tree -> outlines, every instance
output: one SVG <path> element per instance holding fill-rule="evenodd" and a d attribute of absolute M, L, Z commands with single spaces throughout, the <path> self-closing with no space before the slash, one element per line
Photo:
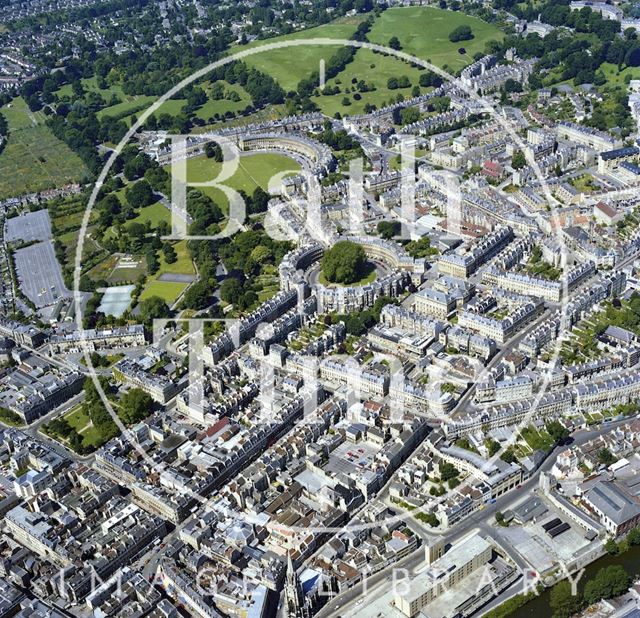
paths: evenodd
<path fill-rule="evenodd" d="M 268 193 L 264 191 L 261 187 L 256 187 L 251 197 L 249 208 L 249 214 L 255 214 L 265 212 L 267 211 L 269 199 L 270 197 Z"/>
<path fill-rule="evenodd" d="M 401 110 L 400 115 L 401 124 L 404 125 L 412 124 L 420 120 L 421 116 L 420 112 L 417 108 L 413 107 L 408 107 Z"/>
<path fill-rule="evenodd" d="M 609 466 L 617 461 L 616 457 L 614 456 L 608 448 L 603 448 L 598 451 L 597 456 L 599 462 L 605 465 Z"/>
<path fill-rule="evenodd" d="M 582 600 L 578 591 L 574 596 L 571 583 L 567 580 L 563 580 L 551 588 L 550 597 L 550 604 L 554 618 L 568 618 L 579 611 L 582 605 Z"/>
<path fill-rule="evenodd" d="M 263 245 L 257 245 L 252 251 L 248 259 L 255 264 L 262 265 L 266 263 L 271 262 L 273 257 L 272 252 L 269 248 Z"/>
<path fill-rule="evenodd" d="M 377 230 L 380 237 L 387 240 L 392 238 L 399 233 L 400 229 L 400 223 L 396 221 L 380 221 L 377 226 Z"/>
<path fill-rule="evenodd" d="M 149 168 L 151 168 L 153 164 L 150 158 L 146 154 L 140 153 L 127 160 L 124 165 L 123 173 L 126 179 L 130 181 L 142 177 Z M 123 158 L 127 159 L 127 153 L 126 155 L 123 149 Z"/>
<path fill-rule="evenodd" d="M 158 296 L 152 296 L 141 301 L 139 305 L 141 318 L 147 325 L 155 319 L 169 318 L 170 314 L 170 310 L 164 299 Z"/>
<path fill-rule="evenodd" d="M 169 243 L 165 243 L 162 248 L 162 250 L 166 263 L 171 264 L 177 262 L 177 255 L 175 250 L 173 246 Z"/>
<path fill-rule="evenodd" d="M 243 288 L 239 281 L 234 277 L 229 277 L 223 281 L 220 287 L 220 298 L 224 301 L 231 304 L 235 304 L 243 292 Z"/>
<path fill-rule="evenodd" d="M 321 262 L 322 272 L 326 280 L 330 282 L 346 284 L 352 283 L 358 280 L 362 275 L 366 262 L 366 254 L 362 246 L 350 241 L 339 241 L 330 249 L 324 255 Z"/>
<path fill-rule="evenodd" d="M 569 430 L 565 427 L 557 420 L 548 421 L 545 427 L 548 433 L 549 433 L 556 443 L 562 443 L 567 439 L 570 434 Z"/>
<path fill-rule="evenodd" d="M 455 42 L 473 39 L 474 37 L 471 27 L 467 25 L 460 25 L 453 30 L 449 35 L 449 39 L 451 42 Z"/>
<path fill-rule="evenodd" d="M 419 79 L 419 85 L 422 87 L 432 87 L 436 88 L 442 85 L 443 79 L 437 74 L 427 70 L 421 73 Z"/>
<path fill-rule="evenodd" d="M 611 555 L 615 555 L 619 554 L 621 550 L 620 546 L 613 538 L 609 538 L 604 546 L 605 550 Z"/>
<path fill-rule="evenodd" d="M 208 282 L 203 280 L 201 280 L 192 284 L 186 291 L 182 299 L 182 307 L 190 309 L 199 310 L 206 308 L 211 303 L 211 288 Z"/>
<path fill-rule="evenodd" d="M 629 545 L 633 546 L 640 545 L 640 528 L 633 528 L 628 534 L 626 539 Z"/>
<path fill-rule="evenodd" d="M 443 481 L 447 481 L 458 476 L 459 472 L 453 464 L 447 462 L 443 462 L 440 466 L 440 476 Z"/>
<path fill-rule="evenodd" d="M 446 96 L 432 98 L 429 105 L 430 109 L 434 111 L 439 113 L 443 113 L 449 110 L 450 106 L 450 97 Z"/>
<path fill-rule="evenodd" d="M 498 452 L 499 452 L 501 447 L 499 442 L 493 439 L 488 439 L 485 443 L 485 445 L 488 451 L 489 456 L 492 457 Z"/>
<path fill-rule="evenodd" d="M 154 403 L 150 395 L 144 391 L 138 388 L 133 388 L 122 396 L 120 400 L 120 416 L 125 424 L 134 424 L 144 419 L 151 413 Z"/>
<path fill-rule="evenodd" d="M 506 93 L 518 93 L 523 91 L 522 84 L 516 80 L 510 78 L 505 81 L 504 89 Z"/>
<path fill-rule="evenodd" d="M 213 158 L 217 162 L 223 162 L 223 154 L 221 146 L 216 142 L 207 142 L 205 146 L 205 154 L 207 158 Z"/>
<path fill-rule="evenodd" d="M 125 193 L 126 198 L 128 203 L 135 209 L 147 206 L 154 202 L 154 195 L 150 184 L 145 180 L 140 180 L 128 188 Z"/>
<path fill-rule="evenodd" d="M 416 515 L 416 518 L 426 523 L 432 527 L 436 527 L 440 524 L 438 517 L 432 512 L 426 512 L 428 513 L 421 512 Z"/>
<path fill-rule="evenodd" d="M 418 240 L 409 242 L 405 247 L 405 249 L 410 256 L 416 258 L 422 258 L 435 255 L 439 253 L 437 249 L 431 246 L 431 242 L 429 237 L 425 235 Z"/>
<path fill-rule="evenodd" d="M 393 36 L 389 41 L 388 45 L 391 49 L 398 50 L 402 49 L 402 47 L 399 40 L 396 36 Z"/>
<path fill-rule="evenodd" d="M 155 251 L 149 250 L 145 255 L 147 265 L 147 269 L 150 274 L 155 274 L 158 270 L 160 265 Z"/>
<path fill-rule="evenodd" d="M 512 158 L 511 165 L 514 169 L 519 170 L 525 167 L 527 163 L 524 153 L 520 150 L 516 151 Z"/>
<path fill-rule="evenodd" d="M 627 591 L 631 581 L 631 578 L 623 567 L 619 565 L 613 565 L 600 569 L 594 578 L 586 583 L 584 590 L 584 599 L 589 605 L 604 599 L 609 599 L 620 595 Z"/>

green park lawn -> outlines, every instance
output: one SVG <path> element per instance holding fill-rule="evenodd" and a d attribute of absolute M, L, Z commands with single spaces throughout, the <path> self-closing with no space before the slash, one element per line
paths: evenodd
<path fill-rule="evenodd" d="M 96 92 L 108 101 L 114 94 L 122 99 L 127 99 L 129 95 L 125 95 L 120 84 L 109 84 L 108 87 L 103 89 L 98 87 L 96 76 L 81 79 L 81 83 L 86 92 Z M 73 100 L 74 96 L 71 84 L 65 84 L 58 89 L 54 94 L 61 100 Z"/>
<path fill-rule="evenodd" d="M 156 228 L 161 221 L 171 222 L 171 211 L 160 202 L 156 202 L 140 209 L 137 216 L 126 223 L 127 226 L 133 223 L 150 224 L 152 228 Z"/>
<path fill-rule="evenodd" d="M 234 175 L 223 183 L 236 190 L 244 190 L 249 196 L 259 186 L 267 191 L 269 180 L 275 175 L 282 172 L 297 173 L 300 169 L 300 165 L 292 159 L 284 155 L 273 153 L 259 153 L 240 157 L 238 167 Z M 189 182 L 205 182 L 214 179 L 220 172 L 222 165 L 203 155 L 188 160 L 187 169 L 187 175 Z M 228 201 L 222 190 L 214 187 L 200 186 L 199 189 L 217 203 L 225 213 L 228 209 Z"/>
<path fill-rule="evenodd" d="M 16 98 L 10 104 L 3 106 L 0 110 L 7 120 L 9 127 L 9 136 L 5 147 L 0 156 L 0 199 L 35 191 L 58 187 L 81 180 L 88 172 L 78 156 L 69 149 L 64 143 L 57 139 L 44 123 L 44 116 L 41 112 L 32 113 L 21 98 Z"/>
<path fill-rule="evenodd" d="M 177 260 L 170 264 L 165 261 L 162 252 L 160 252 L 160 265 L 159 274 L 165 273 L 180 274 L 195 274 L 195 269 L 188 250 L 186 240 L 181 240 L 172 245 L 177 255 Z"/>
<path fill-rule="evenodd" d="M 486 43 L 491 40 L 501 40 L 504 35 L 496 26 L 462 13 L 428 7 L 389 8 L 376 19 L 368 36 L 370 42 L 386 46 L 392 36 L 398 36 L 403 52 L 415 55 L 453 73 L 471 63 L 475 53 L 484 51 Z M 387 85 L 388 78 L 406 75 L 413 86 L 418 84 L 420 70 L 395 57 L 378 54 L 366 49 L 359 49 L 354 58 L 336 78 L 328 80 L 327 85 L 340 87 L 340 93 L 333 95 L 320 95 L 313 99 L 325 114 L 332 116 L 337 112 L 350 115 L 362 113 L 367 103 L 380 107 L 401 93 L 406 98 L 411 97 L 411 88 L 388 90 Z M 286 91 L 295 89 L 300 80 L 318 70 L 320 59 L 328 60 L 340 46 L 308 46 L 270 50 L 245 59 L 247 63 L 272 76 Z M 253 47 L 284 40 L 320 37 L 349 39 L 361 18 L 353 17 L 346 21 L 340 21 L 264 41 L 257 41 L 245 47 Z M 449 41 L 448 34 L 460 25 L 469 25 L 474 35 L 472 40 L 455 43 Z M 353 80 L 363 80 L 375 86 L 375 90 L 361 94 L 360 100 L 354 99 L 351 89 Z M 349 97 L 350 105 L 343 105 L 344 96 Z M 458 52 L 461 47 L 466 49 L 465 55 Z"/>
<path fill-rule="evenodd" d="M 285 91 L 295 90 L 299 82 L 310 75 L 314 71 L 318 71 L 321 59 L 327 61 L 342 46 L 338 45 L 309 45 L 289 47 L 261 52 L 243 59 L 246 64 L 254 67 L 274 78 Z M 344 40 L 350 38 L 360 22 L 364 20 L 365 16 L 355 16 L 350 18 L 344 18 L 328 24 L 289 34 L 264 40 L 255 41 L 247 45 L 231 49 L 234 53 L 244 49 L 257 47 L 282 41 L 317 38 L 328 38 Z"/>
<path fill-rule="evenodd" d="M 156 279 L 150 279 L 147 283 L 139 298 L 140 301 L 153 296 L 157 296 L 163 299 L 168 305 L 172 305 L 177 299 L 187 286 L 187 284 L 183 283 L 160 281 Z"/>
<path fill-rule="evenodd" d="M 239 97 L 240 101 L 234 101 L 228 98 L 214 99 L 210 96 L 206 102 L 195 111 L 195 117 L 207 122 L 214 121 L 214 117 L 217 113 L 222 117 L 229 112 L 238 113 L 245 109 L 251 102 L 251 98 L 244 88 L 238 84 L 230 84 L 221 80 L 226 93 L 236 92 Z M 131 97 L 120 97 L 125 99 L 120 103 L 100 110 L 97 114 L 98 118 L 109 116 L 119 116 L 127 125 L 131 125 L 132 115 L 138 115 L 156 101 L 157 97 L 145 95 Z M 162 114 L 168 114 L 172 116 L 180 115 L 187 101 L 184 97 L 166 100 L 152 115 L 157 118 Z M 204 82 L 202 86 L 209 96 L 211 90 L 211 82 Z"/>
<path fill-rule="evenodd" d="M 350 115 L 362 113 L 367 103 L 380 107 L 394 99 L 401 93 L 405 99 L 412 98 L 412 87 L 419 84 L 420 70 L 397 58 L 380 54 L 368 49 L 359 49 L 356 53 L 354 58 L 337 77 L 326 82 L 328 87 L 339 86 L 340 93 L 333 95 L 322 95 L 312 98 L 325 114 L 332 116 L 337 112 Z M 353 88 L 352 79 L 362 80 L 376 88 L 371 91 L 360 94 L 361 100 L 354 98 L 355 93 L 346 91 Z M 405 75 L 410 79 L 411 87 L 388 90 L 387 85 L 389 78 Z M 347 96 L 351 105 L 343 105 L 343 100 Z M 420 91 L 426 92 L 427 88 Z"/>
<path fill-rule="evenodd" d="M 173 244 L 178 259 L 172 264 L 166 263 L 163 253 L 159 251 L 159 259 L 160 265 L 157 273 L 149 277 L 141 294 L 140 300 L 153 296 L 158 296 L 164 299 L 167 304 L 172 305 L 180 295 L 187 287 L 188 283 L 164 281 L 159 280 L 162 274 L 184 274 L 191 275 L 195 274 L 195 268 L 188 252 L 186 239 Z"/>
<path fill-rule="evenodd" d="M 26 103 L 22 97 L 16 97 L 10 103 L 3 106 L 0 111 L 6 119 L 9 127 L 9 131 L 16 131 L 22 129 L 29 128 L 44 123 L 45 116 L 41 111 L 35 112 L 30 111 Z"/>
<path fill-rule="evenodd" d="M 83 442 L 83 446 L 97 448 L 103 444 L 105 440 L 100 431 L 94 427 L 89 418 L 84 412 L 82 405 L 74 408 L 64 416 L 65 420 L 82 436 Z"/>
<path fill-rule="evenodd" d="M 618 71 L 617 65 L 609 63 L 602 63 L 601 69 L 607 80 L 607 84 L 604 86 L 614 86 L 612 87 L 620 86 L 626 88 L 627 84 L 625 80 L 636 79 L 640 79 L 640 67 L 625 67 L 622 71 Z"/>
<path fill-rule="evenodd" d="M 97 112 L 96 116 L 100 119 L 106 116 L 112 116 L 123 117 L 129 114 L 137 113 L 145 109 L 155 101 L 157 98 L 149 95 L 140 95 L 121 102 L 112 106 L 106 107 Z"/>
<path fill-rule="evenodd" d="M 230 84 L 222 80 L 219 81 L 225 87 L 225 93 L 236 92 L 241 99 L 238 101 L 233 101 L 228 98 L 216 99 L 209 97 L 206 103 L 196 110 L 195 115 L 196 117 L 206 121 L 213 120 L 214 114 L 224 115 L 231 112 L 236 113 L 240 112 L 252 103 L 251 97 L 241 85 L 237 84 Z M 206 86 L 205 90 L 209 96 L 211 90 L 211 86 Z"/>
<path fill-rule="evenodd" d="M 369 41 L 386 46 L 393 35 L 400 40 L 403 52 L 414 55 L 441 68 L 448 67 L 450 72 L 456 71 L 471 63 L 476 52 L 484 52 L 486 43 L 491 40 L 501 40 L 505 36 L 496 26 L 459 12 L 421 6 L 417 7 L 392 8 L 383 12 L 375 22 L 368 36 Z M 448 37 L 451 31 L 462 25 L 470 25 L 474 38 L 467 41 L 451 42 Z M 467 53 L 463 56 L 457 52 L 460 47 L 464 47 Z"/>

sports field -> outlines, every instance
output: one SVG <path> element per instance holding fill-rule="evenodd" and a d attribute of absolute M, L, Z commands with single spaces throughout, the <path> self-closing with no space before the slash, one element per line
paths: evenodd
<path fill-rule="evenodd" d="M 38 191 L 61 186 L 81 180 L 87 172 L 83 162 L 64 143 L 57 139 L 44 123 L 44 116 L 40 112 L 32 113 L 21 98 L 17 98 L 0 110 L 6 118 L 9 126 L 9 137 L 5 147 L 0 156 L 0 199 L 25 193 Z"/>
<path fill-rule="evenodd" d="M 153 296 L 157 296 L 163 299 L 168 305 L 172 305 L 188 285 L 186 283 L 159 281 L 155 278 L 147 283 L 139 298 L 140 301 Z"/>

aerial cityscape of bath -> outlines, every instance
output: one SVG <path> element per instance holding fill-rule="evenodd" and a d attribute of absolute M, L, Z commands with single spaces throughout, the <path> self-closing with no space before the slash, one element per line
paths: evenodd
<path fill-rule="evenodd" d="M 0 618 L 638 618 L 640 614 L 640 0 L 0 0 Z"/>

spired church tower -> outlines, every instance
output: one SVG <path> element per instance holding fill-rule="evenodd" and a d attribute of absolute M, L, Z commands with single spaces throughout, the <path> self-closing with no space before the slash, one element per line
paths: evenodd
<path fill-rule="evenodd" d="M 287 569 L 284 593 L 284 614 L 285 618 L 311 618 L 311 607 L 306 598 L 300 581 L 293 564 L 290 553 L 287 553 Z"/>

